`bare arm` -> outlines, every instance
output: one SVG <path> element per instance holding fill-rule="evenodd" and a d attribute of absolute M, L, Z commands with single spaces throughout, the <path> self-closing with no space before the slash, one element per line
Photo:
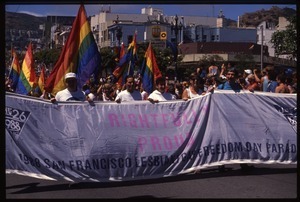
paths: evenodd
<path fill-rule="evenodd" d="M 224 73 L 226 69 L 224 62 L 221 67 L 221 71 L 219 75 L 220 78 L 223 74 L 224 76 Z"/>
<path fill-rule="evenodd" d="M 185 102 L 186 101 L 189 99 L 188 93 L 188 90 L 186 89 L 185 89 L 182 94 L 182 98 Z"/>

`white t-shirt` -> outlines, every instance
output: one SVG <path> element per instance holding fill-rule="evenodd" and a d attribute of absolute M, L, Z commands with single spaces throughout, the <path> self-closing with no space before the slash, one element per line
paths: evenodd
<path fill-rule="evenodd" d="M 136 90 L 135 90 L 131 93 L 126 90 L 124 90 L 119 93 L 117 95 L 115 99 L 115 101 L 119 99 L 120 99 L 121 102 L 128 102 L 138 100 L 142 100 L 142 96 L 140 92 Z"/>
<path fill-rule="evenodd" d="M 86 96 L 85 95 L 81 90 L 77 90 L 76 92 L 70 92 L 67 88 L 58 92 L 57 93 L 55 97 L 56 101 L 84 101 L 86 100 Z"/>
<path fill-rule="evenodd" d="M 188 95 L 190 99 L 201 96 L 201 95 L 203 91 L 200 89 L 198 90 L 197 94 L 192 93 L 190 88 L 185 89 L 188 91 Z"/>
<path fill-rule="evenodd" d="M 172 93 L 166 92 L 163 93 L 163 94 L 157 90 L 153 91 L 148 97 L 148 98 L 152 98 L 151 99 L 160 101 L 175 100 L 176 98 L 176 96 L 171 94 Z"/>

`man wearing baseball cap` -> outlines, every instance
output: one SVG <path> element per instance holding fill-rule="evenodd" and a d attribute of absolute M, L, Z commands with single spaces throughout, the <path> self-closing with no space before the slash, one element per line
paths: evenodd
<path fill-rule="evenodd" d="M 65 81 L 66 87 L 65 89 L 58 92 L 57 93 L 55 97 L 56 98 L 51 99 L 51 102 L 60 101 L 84 101 L 86 100 L 86 96 L 85 95 L 81 90 L 77 88 L 77 81 L 76 74 L 72 72 L 70 72 L 65 75 Z"/>

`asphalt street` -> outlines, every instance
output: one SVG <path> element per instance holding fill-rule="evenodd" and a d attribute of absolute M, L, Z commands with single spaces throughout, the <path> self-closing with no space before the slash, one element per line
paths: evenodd
<path fill-rule="evenodd" d="M 206 199 L 280 199 L 299 200 L 297 185 L 297 165 L 267 164 L 256 164 L 254 169 L 247 171 L 242 171 L 239 165 L 226 165 L 226 172 L 220 172 L 215 168 L 211 168 L 199 171 L 201 173 L 191 173 L 173 177 L 169 177 L 157 179 L 125 182 L 91 183 L 93 182 L 70 183 L 66 181 L 54 181 L 44 180 L 13 174 L 6 174 L 6 181 L 5 185 L 6 195 L 6 199 L 127 199 L 150 198 L 173 199 L 195 199 L 197 198 Z"/>

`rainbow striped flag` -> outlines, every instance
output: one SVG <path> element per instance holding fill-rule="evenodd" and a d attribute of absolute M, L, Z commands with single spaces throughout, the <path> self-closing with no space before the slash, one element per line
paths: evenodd
<path fill-rule="evenodd" d="M 42 66 L 42 67 L 38 80 L 37 85 L 35 91 L 36 93 L 41 95 L 42 94 L 43 94 L 45 82 L 45 66 Z"/>
<path fill-rule="evenodd" d="M 122 82 L 120 83 L 124 84 L 125 78 L 128 75 L 132 75 L 134 74 L 135 62 L 138 60 L 137 55 L 137 47 L 136 40 L 137 32 L 135 32 L 132 42 L 129 45 L 127 51 L 127 53 L 123 55 L 117 65 L 118 67 L 114 70 L 113 75 L 117 78 L 118 82 L 121 78 L 122 80 Z"/>
<path fill-rule="evenodd" d="M 137 55 L 137 45 L 136 40 L 137 36 L 137 32 L 135 32 L 132 42 L 129 44 L 127 54 L 128 54 L 129 62 L 127 69 L 127 72 L 125 76 L 124 74 L 124 80 L 127 75 L 133 75 L 134 73 L 135 62 L 138 60 Z"/>
<path fill-rule="evenodd" d="M 16 88 L 19 78 L 21 69 L 19 61 L 17 54 L 13 48 L 12 50 L 12 54 L 13 58 L 11 66 L 11 69 L 9 75 L 9 79 L 13 80 L 12 81 L 12 83 L 11 87 L 15 92 Z"/>
<path fill-rule="evenodd" d="M 100 69 L 101 61 L 101 57 L 96 43 L 88 21 L 85 9 L 83 4 L 81 4 L 77 15 L 73 23 L 71 31 L 64 47 L 61 53 L 59 58 L 49 76 L 45 84 L 45 90 L 53 95 L 55 95 L 57 92 L 66 88 L 64 81 L 65 74 L 69 72 L 73 72 L 77 74 L 78 88 L 81 89 L 83 85 L 87 82 L 93 74 L 97 79 Z"/>
<path fill-rule="evenodd" d="M 162 76 L 162 75 L 160 71 L 156 62 L 156 58 L 150 42 L 146 52 L 144 58 L 143 64 L 141 69 L 142 83 L 144 90 L 149 94 L 154 90 L 155 86 L 155 82 L 157 78 Z"/>
<path fill-rule="evenodd" d="M 31 42 L 30 42 L 27 49 L 22 65 L 18 82 L 16 88 L 16 93 L 27 95 L 30 93 L 35 83 L 36 79 L 35 71 L 34 67 L 34 63 L 32 50 L 32 46 Z"/>
<path fill-rule="evenodd" d="M 125 65 L 121 66 L 117 66 L 113 72 L 113 74 L 116 80 L 116 83 L 119 83 L 117 84 L 122 85 L 122 76 L 125 69 Z M 124 57 L 125 53 L 124 43 L 122 43 L 119 55 L 119 61 Z"/>

